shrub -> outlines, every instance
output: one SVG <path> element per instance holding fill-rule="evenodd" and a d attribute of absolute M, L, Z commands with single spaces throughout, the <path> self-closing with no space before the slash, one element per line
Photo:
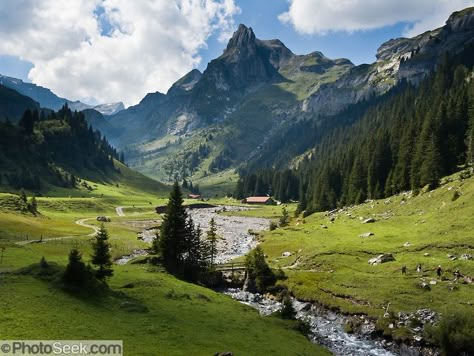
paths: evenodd
<path fill-rule="evenodd" d="M 306 321 L 301 320 L 297 320 L 295 323 L 294 328 L 296 330 L 307 336 L 308 335 L 311 333 L 311 328 L 310 324 Z"/>
<path fill-rule="evenodd" d="M 291 298 L 288 296 L 286 296 L 283 300 L 282 305 L 283 303 L 283 307 L 280 312 L 280 316 L 284 319 L 294 319 L 296 315 L 296 312 L 292 305 Z"/>
<path fill-rule="evenodd" d="M 276 279 L 274 274 L 266 262 L 263 251 L 260 246 L 258 246 L 248 254 L 245 259 L 245 264 L 249 280 L 255 283 L 256 291 L 261 293 L 266 291 L 267 288 L 275 283 Z"/>
<path fill-rule="evenodd" d="M 455 190 L 452 196 L 451 201 L 456 201 L 461 195 L 459 191 Z"/>
<path fill-rule="evenodd" d="M 274 221 L 271 221 L 269 225 L 269 229 L 270 231 L 274 231 L 278 226 Z"/>
<path fill-rule="evenodd" d="M 474 313 L 465 311 L 452 313 L 442 318 L 439 324 L 435 326 L 427 326 L 425 330 L 427 339 L 440 347 L 443 355 L 474 355 Z"/>

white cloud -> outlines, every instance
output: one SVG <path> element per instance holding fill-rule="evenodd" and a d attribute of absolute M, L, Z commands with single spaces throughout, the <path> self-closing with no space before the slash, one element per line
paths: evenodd
<path fill-rule="evenodd" d="M 405 31 L 404 36 L 413 36 L 428 30 L 442 26 L 452 12 L 474 5 L 474 0 L 289 0 L 290 4 L 288 11 L 278 16 L 281 22 L 292 25 L 297 31 L 303 34 L 326 34 L 330 32 L 341 31 L 350 32 L 380 28 L 402 22 L 407 22 L 411 24 Z"/>
<path fill-rule="evenodd" d="M 233 0 L 71 0 L 66 1 L 48 0 L 1 0 L 0 5 L 0 53 L 17 56 L 34 64 L 28 76 L 34 83 L 50 88 L 59 95 L 72 99 L 94 99 L 101 102 L 124 101 L 126 105 L 135 104 L 149 92 L 166 91 L 172 83 L 200 63 L 199 50 L 206 47 L 206 41 L 215 32 L 223 42 L 228 39 L 234 25 L 233 16 L 240 11 Z"/>

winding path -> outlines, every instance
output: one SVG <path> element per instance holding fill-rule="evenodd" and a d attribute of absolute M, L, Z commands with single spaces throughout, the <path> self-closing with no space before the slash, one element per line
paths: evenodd
<path fill-rule="evenodd" d="M 45 238 L 41 240 L 27 240 L 19 241 L 14 244 L 19 245 L 25 245 L 31 243 L 40 242 L 40 241 L 44 242 L 51 241 L 66 239 L 77 238 L 83 236 L 90 237 L 95 235 L 99 230 L 99 228 L 95 226 L 86 223 L 86 221 L 93 220 L 96 218 L 84 218 L 82 219 L 76 220 L 75 223 L 76 224 L 83 227 L 89 228 L 93 230 L 94 231 L 86 235 L 73 235 L 50 238 Z"/>
<path fill-rule="evenodd" d="M 115 208 L 116 210 L 117 215 L 122 217 L 126 215 L 125 214 L 123 211 L 124 207 L 122 206 L 117 207 Z"/>

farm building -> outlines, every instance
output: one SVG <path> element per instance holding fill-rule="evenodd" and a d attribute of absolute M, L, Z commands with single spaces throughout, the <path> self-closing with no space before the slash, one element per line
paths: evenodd
<path fill-rule="evenodd" d="M 242 203 L 249 204 L 255 204 L 268 205 L 272 205 L 276 204 L 274 200 L 271 197 L 267 196 L 251 196 L 253 197 L 248 197 L 242 200 Z"/>

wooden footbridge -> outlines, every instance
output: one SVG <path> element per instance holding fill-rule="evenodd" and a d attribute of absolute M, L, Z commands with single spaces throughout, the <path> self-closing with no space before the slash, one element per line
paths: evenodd
<path fill-rule="evenodd" d="M 216 271 L 227 272 L 245 271 L 246 267 L 244 262 L 225 262 L 227 263 L 216 264 L 214 267 Z"/>

